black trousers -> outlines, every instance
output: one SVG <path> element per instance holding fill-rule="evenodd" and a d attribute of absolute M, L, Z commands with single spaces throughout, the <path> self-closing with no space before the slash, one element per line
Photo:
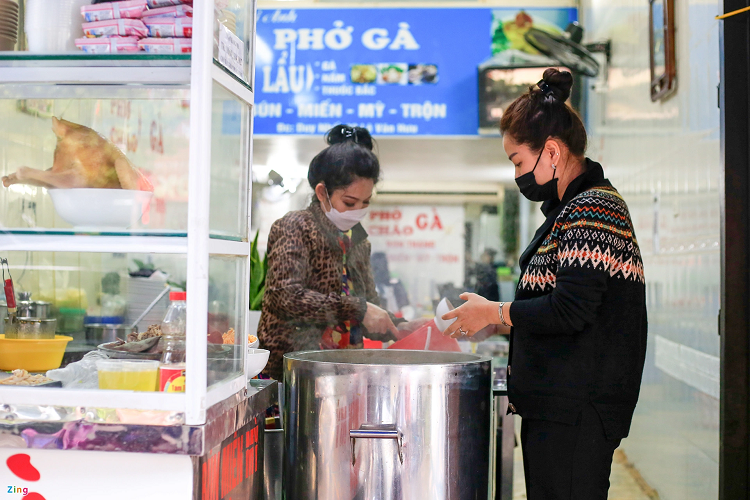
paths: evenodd
<path fill-rule="evenodd" d="M 620 443 L 620 439 L 607 440 L 599 415 L 591 405 L 587 405 L 582 411 L 575 425 L 540 420 L 522 419 L 521 439 L 527 496 L 528 500 L 607 500 L 609 483 L 613 453 Z"/>

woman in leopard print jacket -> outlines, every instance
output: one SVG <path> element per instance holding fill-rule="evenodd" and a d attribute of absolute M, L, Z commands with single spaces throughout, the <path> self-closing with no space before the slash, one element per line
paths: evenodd
<path fill-rule="evenodd" d="M 289 213 L 274 223 L 269 234 L 268 249 L 268 271 L 259 334 L 261 344 L 271 352 L 265 374 L 280 381 L 283 373 L 283 355 L 291 351 L 363 347 L 363 334 L 372 339 L 390 339 L 401 335 L 394 325 L 392 316 L 376 305 L 379 301 L 370 266 L 371 247 L 365 231 L 359 222 L 364 216 L 380 173 L 379 161 L 372 151 L 372 140 L 367 129 L 338 125 L 325 136 L 329 146 L 316 156 L 309 165 L 308 182 L 315 192 L 312 203 L 307 209 Z"/>

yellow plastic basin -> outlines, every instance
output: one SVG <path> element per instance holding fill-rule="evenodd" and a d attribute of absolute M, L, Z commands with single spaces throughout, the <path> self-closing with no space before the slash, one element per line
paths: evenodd
<path fill-rule="evenodd" d="M 54 339 L 6 339 L 4 334 L 0 334 L 0 370 L 10 371 L 16 369 L 24 369 L 30 372 L 42 372 L 60 367 L 67 343 L 74 339 L 68 336 L 56 335 Z"/>

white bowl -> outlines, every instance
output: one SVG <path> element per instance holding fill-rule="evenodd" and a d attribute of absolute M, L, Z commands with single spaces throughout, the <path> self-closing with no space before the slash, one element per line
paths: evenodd
<path fill-rule="evenodd" d="M 125 229 L 137 223 L 142 217 L 146 203 L 151 200 L 153 193 L 144 191 L 117 189 L 105 189 L 85 188 L 63 189 L 49 189 L 49 193 L 56 211 L 61 218 L 75 227 Z"/>
<path fill-rule="evenodd" d="M 443 320 L 442 317 L 443 316 L 454 309 L 453 305 L 446 299 L 448 298 L 443 298 L 438 305 L 436 309 L 435 316 L 435 322 L 437 326 L 441 333 L 446 331 L 446 329 L 454 323 L 458 319 L 456 318 L 449 320 Z"/>
<path fill-rule="evenodd" d="M 263 349 L 248 349 L 246 361 L 246 370 L 248 378 L 252 378 L 261 373 L 265 367 L 269 359 L 270 351 Z"/>
<path fill-rule="evenodd" d="M 259 340 L 256 335 L 256 341 L 249 344 L 248 347 L 249 350 L 258 349 L 259 345 L 260 345 Z"/>

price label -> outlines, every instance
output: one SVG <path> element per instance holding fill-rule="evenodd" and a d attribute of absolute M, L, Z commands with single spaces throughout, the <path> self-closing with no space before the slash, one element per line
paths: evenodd
<path fill-rule="evenodd" d="M 219 29 L 219 62 L 238 77 L 244 80 L 244 45 L 243 41 L 224 26 L 220 24 Z"/>

